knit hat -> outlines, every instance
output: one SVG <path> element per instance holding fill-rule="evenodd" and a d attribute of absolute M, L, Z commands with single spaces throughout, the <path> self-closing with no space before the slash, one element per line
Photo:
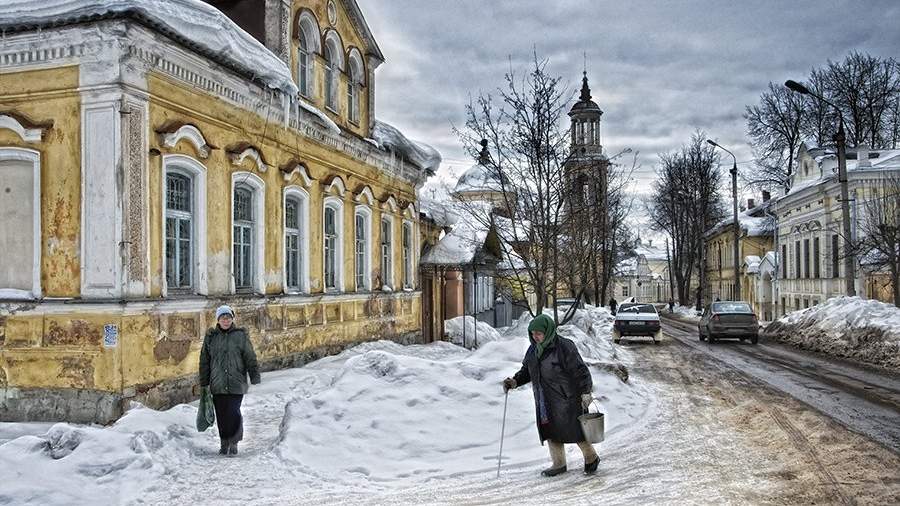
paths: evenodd
<path fill-rule="evenodd" d="M 234 312 L 230 306 L 226 305 L 220 305 L 216 310 L 216 318 L 215 316 L 216 322 L 223 315 L 227 314 L 234 318 Z"/>

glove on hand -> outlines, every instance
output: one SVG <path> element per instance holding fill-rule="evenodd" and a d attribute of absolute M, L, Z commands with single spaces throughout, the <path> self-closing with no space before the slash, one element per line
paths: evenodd
<path fill-rule="evenodd" d="M 589 407 L 593 400 L 592 395 L 593 394 L 588 393 L 586 394 L 582 394 L 581 399 L 581 403 L 584 410 L 588 410 Z"/>
<path fill-rule="evenodd" d="M 517 387 L 517 385 L 516 381 L 512 378 L 506 378 L 503 382 L 504 392 L 506 392 Z"/>

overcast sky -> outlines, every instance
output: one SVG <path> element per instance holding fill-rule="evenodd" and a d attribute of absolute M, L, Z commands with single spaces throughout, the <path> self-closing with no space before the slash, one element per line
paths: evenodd
<path fill-rule="evenodd" d="M 358 0 L 387 60 L 377 71 L 376 104 L 378 119 L 394 124 L 411 137 L 434 145 L 445 157 L 439 176 L 458 175 L 470 165 L 450 125 L 464 125 L 464 108 L 470 93 L 495 92 L 511 63 L 514 70 L 527 69 L 533 48 L 550 62 L 550 72 L 564 77 L 572 93 L 579 91 L 585 53 L 593 98 L 603 110 L 602 142 L 610 155 L 629 147 L 638 152 L 642 168 L 635 185 L 648 188 L 659 153 L 678 148 L 698 128 L 736 153 L 741 169 L 752 157 L 746 138 L 745 106 L 754 103 L 770 81 L 780 83 L 787 79 L 804 80 L 811 69 L 842 58 L 853 49 L 884 57 L 900 57 L 900 0 L 865 1 L 803 0 L 756 1 L 670 0 L 647 1 L 445 0 Z"/>

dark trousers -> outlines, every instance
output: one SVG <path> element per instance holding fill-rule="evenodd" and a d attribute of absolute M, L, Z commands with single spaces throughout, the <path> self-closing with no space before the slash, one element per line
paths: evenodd
<path fill-rule="evenodd" d="M 242 417 L 240 409 L 243 396 L 238 394 L 218 394 L 213 396 L 213 400 L 220 439 L 224 442 L 230 443 L 242 440 L 243 433 L 242 428 Z"/>

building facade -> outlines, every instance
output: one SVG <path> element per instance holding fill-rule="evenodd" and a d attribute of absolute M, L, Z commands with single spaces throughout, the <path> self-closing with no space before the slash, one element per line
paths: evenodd
<path fill-rule="evenodd" d="M 766 193 L 758 206 L 752 198 L 747 204 L 748 209 L 739 214 L 740 232 L 738 238 L 738 246 L 740 271 L 736 273 L 734 267 L 734 246 L 733 218 L 725 219 L 704 234 L 707 301 L 724 300 L 741 300 L 750 302 L 761 319 L 765 309 L 755 301 L 760 293 L 751 279 L 757 273 L 761 259 L 773 249 L 775 218 L 771 211 L 773 202 Z M 736 276 L 741 277 L 741 293 L 735 293 Z"/>
<path fill-rule="evenodd" d="M 777 272 L 777 298 L 779 315 L 819 304 L 829 298 L 846 294 L 846 275 L 844 264 L 844 244 L 840 196 L 840 184 L 837 177 L 837 155 L 832 151 L 806 143 L 801 146 L 797 158 L 797 171 L 794 176 L 790 192 L 777 200 L 774 210 L 778 217 Z M 863 148 L 850 148 L 848 152 L 847 168 L 852 240 L 856 242 L 861 232 L 861 221 L 866 219 L 866 204 L 869 199 L 880 198 L 875 191 L 886 179 L 900 177 L 900 150 L 870 150 Z M 884 274 L 870 269 L 858 257 L 853 277 L 857 295 L 892 302 L 892 292 L 884 282 Z"/>
<path fill-rule="evenodd" d="M 265 368 L 292 366 L 368 339 L 419 340 L 423 317 L 417 265 L 422 239 L 415 190 L 438 165 L 440 157 L 375 119 L 374 70 L 384 59 L 354 0 L 269 1 L 257 2 L 173 3 L 169 10 L 138 2 L 68 10 L 51 2 L 22 14 L 0 7 L 0 24 L 6 33 L 0 53 L 0 174 L 10 187 L 0 204 L 0 235 L 5 254 L 0 275 L 0 420 L 62 420 L 103 423 L 117 418 L 131 399 L 159 408 L 193 399 L 200 343 L 218 305 L 226 302 L 236 308 L 238 325 L 247 328 Z"/>

